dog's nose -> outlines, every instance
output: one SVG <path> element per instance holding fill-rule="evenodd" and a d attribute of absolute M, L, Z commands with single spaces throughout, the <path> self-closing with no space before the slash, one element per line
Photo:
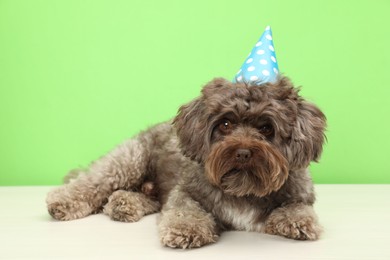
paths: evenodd
<path fill-rule="evenodd" d="M 250 150 L 248 149 L 243 149 L 241 148 L 236 150 L 236 160 L 241 161 L 239 162 L 244 162 L 248 161 L 251 157 L 252 154 Z"/>

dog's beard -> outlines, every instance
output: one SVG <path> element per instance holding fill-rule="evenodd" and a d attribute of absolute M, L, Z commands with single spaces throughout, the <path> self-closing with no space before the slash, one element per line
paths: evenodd
<path fill-rule="evenodd" d="M 248 138 L 241 138 L 230 136 L 226 136 L 224 141 L 214 144 L 210 153 L 205 162 L 206 174 L 209 180 L 212 184 L 221 188 L 225 193 L 237 196 L 256 195 L 254 196 L 262 197 L 280 189 L 288 177 L 288 162 L 280 152 L 265 141 L 255 140 Z M 236 161 L 236 151 L 243 148 L 251 151 L 251 158 L 244 162 Z"/>

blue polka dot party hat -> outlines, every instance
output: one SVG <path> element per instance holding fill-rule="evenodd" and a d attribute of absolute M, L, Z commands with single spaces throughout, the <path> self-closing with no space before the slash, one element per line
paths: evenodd
<path fill-rule="evenodd" d="M 270 26 L 267 26 L 264 32 L 246 59 L 238 72 L 232 82 L 243 82 L 255 84 L 261 84 L 267 82 L 275 82 L 279 73 L 273 41 L 272 36 L 272 32 Z"/>

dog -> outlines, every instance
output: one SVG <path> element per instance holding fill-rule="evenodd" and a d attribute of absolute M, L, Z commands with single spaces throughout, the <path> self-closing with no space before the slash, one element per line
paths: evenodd
<path fill-rule="evenodd" d="M 295 88 L 287 77 L 280 75 L 276 82 L 257 85 L 249 83 L 233 83 L 222 78 L 216 78 L 204 86 L 199 97 L 181 107 L 173 120 L 155 126 L 118 146 L 114 150 L 91 164 L 89 169 L 72 171 L 68 183 L 49 192 L 46 200 L 49 214 L 57 220 L 73 220 L 103 211 L 113 220 L 127 222 L 136 222 L 145 215 L 161 211 L 158 220 L 158 228 L 161 244 L 174 248 L 195 248 L 216 242 L 222 231 L 230 230 L 256 231 L 298 240 L 315 240 L 319 238 L 322 228 L 313 209 L 315 194 L 308 168 L 309 162 L 319 160 L 325 138 L 326 118 L 319 108 L 299 95 L 299 88 Z"/>

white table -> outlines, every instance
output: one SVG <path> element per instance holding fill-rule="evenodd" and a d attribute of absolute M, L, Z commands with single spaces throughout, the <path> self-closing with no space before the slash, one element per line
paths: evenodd
<path fill-rule="evenodd" d="M 46 211 L 45 198 L 51 187 L 0 187 L 0 259 L 171 259 L 224 259 L 352 259 L 390 259 L 390 185 L 316 185 L 318 199 L 315 207 L 325 231 L 321 239 L 315 242 L 296 241 L 258 233 L 240 232 L 224 232 L 217 243 L 199 249 L 187 250 L 165 248 L 159 244 L 156 225 L 156 215 L 147 216 L 136 223 L 123 223 L 111 221 L 107 216 L 100 214 L 74 221 L 60 222 L 52 220 Z"/>

